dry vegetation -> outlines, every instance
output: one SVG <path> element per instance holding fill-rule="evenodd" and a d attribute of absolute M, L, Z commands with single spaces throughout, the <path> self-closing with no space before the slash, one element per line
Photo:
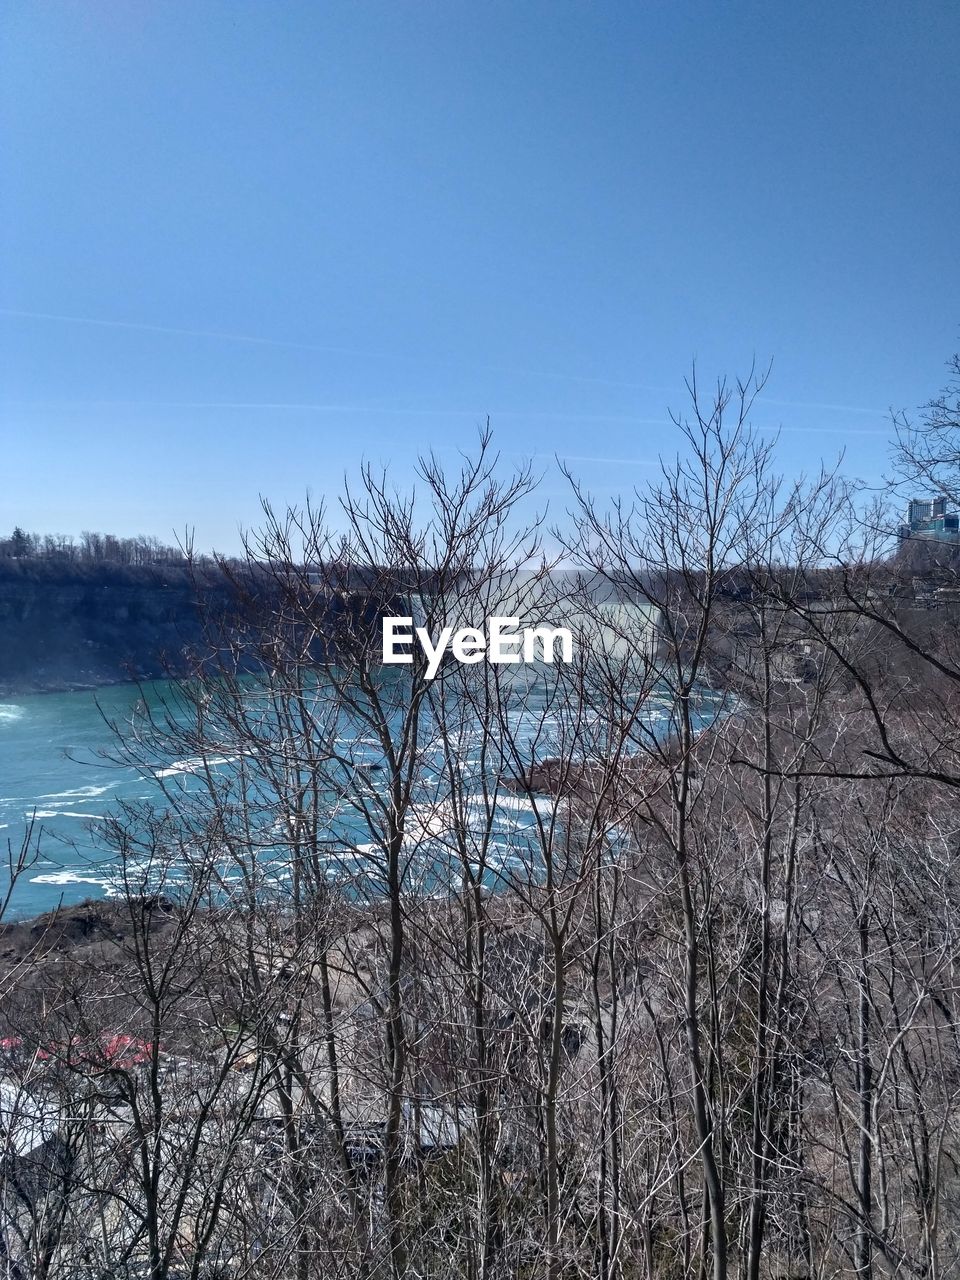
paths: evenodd
<path fill-rule="evenodd" d="M 622 613 L 623 642 L 521 680 L 511 667 L 445 665 L 432 683 L 419 666 L 385 671 L 370 618 L 395 601 L 398 579 L 421 602 L 432 630 L 499 611 L 512 564 L 536 562 L 537 529 L 515 532 L 511 513 L 534 484 L 527 472 L 499 480 L 488 443 L 454 475 L 426 459 L 416 504 L 367 471 L 328 535 L 322 512 L 269 513 L 249 568 L 276 588 L 231 618 L 209 619 L 213 662 L 118 738 L 117 755 L 157 774 L 157 760 L 195 759 L 191 790 L 158 773 L 166 805 L 119 812 L 104 834 L 127 878 L 124 899 L 3 930 L 3 1270 L 13 1280 L 44 1277 L 523 1278 L 950 1277 L 960 1269 L 960 884 L 957 876 L 960 690 L 956 627 L 947 613 L 919 608 L 846 489 L 830 476 L 789 489 L 770 476 L 770 451 L 748 432 L 753 385 L 694 395 L 683 457 L 631 503 L 602 515 L 578 486 L 564 555 L 591 576 L 582 599 L 557 601 L 549 566 L 523 582 L 528 616 L 589 616 L 599 579 L 660 611 L 660 642 L 651 648 L 639 614 Z M 329 610 L 329 597 L 345 591 L 345 566 L 359 566 L 367 608 Z M 710 724 L 702 692 L 720 678 L 738 697 Z M 510 835 L 503 811 L 523 817 Z"/>

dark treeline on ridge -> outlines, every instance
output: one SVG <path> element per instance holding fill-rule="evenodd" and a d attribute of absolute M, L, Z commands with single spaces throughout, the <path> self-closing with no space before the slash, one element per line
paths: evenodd
<path fill-rule="evenodd" d="M 157 537 L 144 535 L 125 537 L 84 530 L 78 538 L 71 535 L 28 532 L 18 526 L 6 537 L 0 537 L 0 560 L 34 561 L 41 560 L 76 565 L 118 564 L 137 567 L 151 565 L 175 565 L 185 563 L 188 557 L 180 546 L 164 545 Z"/>

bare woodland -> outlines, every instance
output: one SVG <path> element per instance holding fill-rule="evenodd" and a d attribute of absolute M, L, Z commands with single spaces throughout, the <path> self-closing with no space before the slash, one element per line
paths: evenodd
<path fill-rule="evenodd" d="M 121 900 L 88 908 L 86 934 L 65 941 L 61 920 L 5 928 L 0 944 L 3 1058 L 0 1273 L 9 1280 L 207 1277 L 519 1280 L 740 1280 L 953 1276 L 960 1272 L 960 656 L 954 607 L 918 603 L 910 574 L 890 554 L 890 514 L 828 472 L 790 484 L 776 475 L 774 449 L 749 429 L 755 379 L 691 391 L 681 454 L 621 503 L 602 508 L 571 474 L 567 514 L 551 528 L 529 520 L 538 477 L 502 467 L 486 432 L 471 458 L 421 461 L 416 496 L 367 467 L 332 509 L 266 510 L 245 560 L 225 562 L 237 608 L 211 615 L 192 675 L 117 731 L 113 756 L 157 779 L 158 802 L 117 810 L 103 837 L 124 878 Z M 446 663 L 430 682 L 422 666 L 382 667 L 378 618 L 415 598 L 432 632 L 502 613 L 520 590 L 523 613 L 578 632 L 573 663 L 523 667 Z M 949 398 L 917 424 L 901 423 L 899 466 L 918 485 L 959 486 L 960 428 Z M 190 759 L 189 786 L 156 763 Z M 645 609 L 601 610 L 610 597 Z"/>

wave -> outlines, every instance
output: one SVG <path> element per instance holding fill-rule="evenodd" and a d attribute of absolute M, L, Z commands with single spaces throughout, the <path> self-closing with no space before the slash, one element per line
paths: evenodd
<path fill-rule="evenodd" d="M 44 809 L 37 809 L 35 816 L 39 818 L 66 817 L 75 817 L 84 819 L 91 818 L 100 818 L 104 816 L 85 811 L 70 810 L 68 806 L 70 802 L 65 800 L 60 802 L 49 803 Z M 75 805 L 81 805 L 93 802 L 93 798 L 74 798 Z"/>
<path fill-rule="evenodd" d="M 41 884 L 63 885 L 72 884 L 94 884 L 102 887 L 107 885 L 109 881 L 101 877 L 94 877 L 87 875 L 81 875 L 76 872 L 64 869 L 56 872 L 42 874 L 30 878 L 30 883 Z"/>
<path fill-rule="evenodd" d="M 539 814 L 545 816 L 551 815 L 557 807 L 557 803 L 554 799 L 540 795 L 532 797 L 510 795 L 501 793 L 497 795 L 496 804 L 497 809 Z"/>
<path fill-rule="evenodd" d="M 0 704 L 0 724 L 7 722 L 12 722 L 22 719 L 26 712 L 24 707 L 14 704 Z"/>
<path fill-rule="evenodd" d="M 195 774 L 207 767 L 216 767 L 234 762 L 240 757 L 234 756 L 212 756 L 205 759 L 201 757 L 195 757 L 175 762 L 170 766 L 155 771 L 155 776 L 160 779 L 184 774 Z"/>
<path fill-rule="evenodd" d="M 37 799 L 46 799 L 50 800 L 67 799 L 82 797 L 94 797 L 102 795 L 117 784 L 112 783 L 101 786 L 90 785 L 62 791 L 57 793 L 46 793 L 39 795 Z"/>
<path fill-rule="evenodd" d="M 83 812 L 67 811 L 58 806 L 54 808 L 30 810 L 24 812 L 24 818 L 27 822 L 33 819 L 46 820 L 61 817 L 69 817 L 87 820 L 93 819 L 104 820 L 104 815 Z"/>

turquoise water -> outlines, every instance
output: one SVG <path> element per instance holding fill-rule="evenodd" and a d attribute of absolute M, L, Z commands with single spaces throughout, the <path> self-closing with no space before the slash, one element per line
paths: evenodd
<path fill-rule="evenodd" d="M 34 857 L 17 881 L 8 916 L 23 917 L 92 897 L 110 896 L 120 890 L 113 859 L 97 844 L 97 829 L 117 802 L 162 801 L 159 785 L 153 778 L 103 758 L 115 741 L 109 722 L 128 723 L 142 694 L 135 685 L 120 685 L 89 692 L 25 696 L 0 703 L 0 852 L 16 855 L 32 821 Z M 497 837 L 505 866 L 516 863 L 525 836 L 536 824 L 534 803 L 521 796 L 503 795 L 498 803 Z M 520 741 L 531 710 L 531 726 L 539 725 L 536 748 L 529 742 L 529 755 L 551 755 L 540 708 L 528 691 L 515 707 Z M 197 785 L 195 760 L 156 759 L 157 776 L 191 791 Z M 647 701 L 646 715 L 657 737 L 667 729 L 669 701 L 655 695 Z M 480 777 L 479 759 L 473 760 L 472 730 L 464 741 L 461 768 L 469 792 Z M 362 760 L 379 754 L 362 735 L 337 739 L 350 744 L 346 753 L 366 768 L 378 768 Z M 330 834 L 339 846 L 370 839 L 331 818 Z M 719 695 L 704 694 L 701 722 L 707 724 L 721 711 Z M 170 689 L 163 681 L 142 688 L 147 701 L 158 706 Z M 442 807 L 431 809 L 423 824 L 429 833 L 442 819 Z M 430 745 L 425 741 L 424 800 L 430 785 Z M 218 761 L 228 775 L 237 756 L 229 753 Z M 283 856 L 270 839 L 281 877 L 285 879 Z M 376 892 L 371 871 L 364 870 L 368 892 Z M 0 885 L 9 883 L 6 868 L 0 864 Z M 265 809 L 268 819 L 276 820 L 267 795 Z"/>
<path fill-rule="evenodd" d="M 32 817 L 40 855 L 19 879 L 12 903 L 12 915 L 31 915 L 58 905 L 104 894 L 110 883 L 109 869 L 103 865 L 103 854 L 95 845 L 93 832 L 116 798 L 131 800 L 156 796 L 151 782 L 130 769 L 114 767 L 98 759 L 98 753 L 114 740 L 103 716 L 123 720 L 130 716 L 139 694 L 134 686 L 120 685 L 89 692 L 31 695 L 0 701 L 0 843 L 5 863 L 8 846 L 16 855 Z M 160 686 L 147 686 L 148 697 Z M 8 880 L 5 866 L 2 873 L 4 885 Z"/>

